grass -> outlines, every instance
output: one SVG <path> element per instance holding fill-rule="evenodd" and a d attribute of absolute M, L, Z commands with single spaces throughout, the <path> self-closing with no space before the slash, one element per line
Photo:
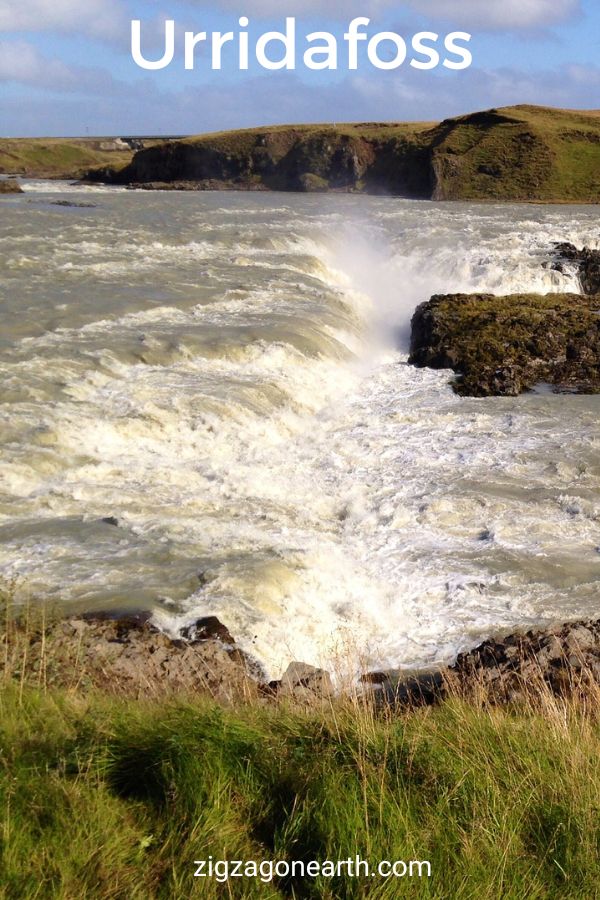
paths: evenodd
<path fill-rule="evenodd" d="M 421 898 L 536 900 L 540 898 L 594 898 L 600 881 L 600 724 L 597 713 L 600 690 L 591 686 L 585 701 L 560 699 L 541 689 L 516 708 L 494 708 L 481 697 L 467 702 L 456 697 L 434 708 L 408 711 L 376 708 L 359 695 L 340 697 L 312 707 L 255 700 L 244 704 L 219 705 L 209 697 L 175 697 L 143 701 L 78 691 L 76 672 L 71 690 L 49 688 L 40 672 L 23 677 L 28 629 L 39 629 L 44 617 L 28 611 L 18 630 L 6 612 L 0 685 L 0 897 L 12 900 L 31 898 L 322 898 L 326 900 Z M 194 879 L 195 860 L 320 861 L 358 857 L 374 865 L 381 860 L 430 861 L 432 877 L 396 878 L 338 876 L 258 878 Z"/>
<path fill-rule="evenodd" d="M 21 138 L 7 139 L 0 138 L 0 172 L 7 174 L 21 174 L 32 177 L 49 178 L 78 178 L 90 169 L 108 166 L 122 167 L 128 164 L 133 156 L 133 151 L 103 151 L 99 149 L 100 141 L 52 138 L 30 139 Z"/>
<path fill-rule="evenodd" d="M 208 700 L 182 700 L 153 704 L 50 694 L 30 688 L 19 698 L 16 688 L 4 688 L 1 701 L 2 878 L 1 897 L 232 897 L 381 898 L 593 898 L 600 880 L 598 798 L 600 794 L 600 726 L 583 712 L 556 705 L 550 712 L 485 710 L 456 700 L 435 709 L 398 716 L 376 716 L 364 706 L 340 701 L 324 711 L 302 711 L 287 707 L 220 708 Z M 256 879 L 234 879 L 227 884 L 193 878 L 194 860 L 337 860 L 358 855 L 365 860 L 429 860 L 433 876 L 419 879 L 341 878 L 276 879 L 269 886 Z"/>
<path fill-rule="evenodd" d="M 600 117 L 597 111 L 589 112 L 523 105 L 498 109 L 490 113 L 459 117 L 439 126 L 433 142 L 433 165 L 437 174 L 436 195 L 438 199 L 568 202 L 600 202 Z"/>

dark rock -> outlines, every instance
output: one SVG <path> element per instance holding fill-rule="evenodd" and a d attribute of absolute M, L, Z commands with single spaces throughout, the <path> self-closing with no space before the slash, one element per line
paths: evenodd
<path fill-rule="evenodd" d="M 147 610 L 108 610 L 104 611 L 95 611 L 84 613 L 81 618 L 90 625 L 106 625 L 103 635 L 106 639 L 121 642 L 129 639 L 132 632 L 147 631 L 158 632 L 151 623 L 152 613 Z"/>
<path fill-rule="evenodd" d="M 482 174 L 495 178 L 502 178 L 502 171 L 500 167 L 496 165 L 491 165 L 483 164 L 479 166 L 478 171 Z"/>
<path fill-rule="evenodd" d="M 119 521 L 117 517 L 113 516 L 107 516 L 109 517 L 104 517 L 101 521 L 105 524 L 113 526 L 118 527 L 119 523 Z"/>
<path fill-rule="evenodd" d="M 208 616 L 197 619 L 195 622 L 180 629 L 180 637 L 184 640 L 190 643 L 197 643 L 209 640 L 217 640 L 225 644 L 233 645 L 235 641 L 228 629 L 216 616 Z"/>
<path fill-rule="evenodd" d="M 81 617 L 85 622 L 99 622 L 122 623 L 132 627 L 140 627 L 149 622 L 152 616 L 151 611 L 134 609 L 131 610 L 119 608 L 112 610 L 107 610 L 91 611 L 83 613 Z"/>
<path fill-rule="evenodd" d="M 600 294 L 600 250 L 585 248 L 579 250 L 571 243 L 558 243 L 554 245 L 553 264 L 553 269 L 564 273 L 570 265 L 576 268 L 582 292 L 587 295 L 595 295 Z"/>
<path fill-rule="evenodd" d="M 390 683 L 390 673 L 382 672 L 369 672 L 363 674 L 359 679 L 362 684 L 381 685 Z"/>
<path fill-rule="evenodd" d="M 64 200 L 57 200 L 55 201 L 50 201 L 51 205 L 54 205 L 62 207 L 83 208 L 97 208 L 97 204 L 85 202 L 79 202 Z"/>
<path fill-rule="evenodd" d="M 600 621 L 567 624 L 545 630 L 536 630 L 511 635 L 506 638 L 486 641 L 470 652 L 459 655 L 454 666 L 448 670 L 465 695 L 483 689 L 491 703 L 505 703 L 530 697 L 545 688 L 560 696 L 585 691 L 590 682 L 600 685 Z"/>
<path fill-rule="evenodd" d="M 447 691 L 445 678 L 441 671 L 412 677 L 400 682 L 393 688 L 393 698 L 396 704 L 414 706 L 429 706 L 439 702 L 446 696 Z"/>

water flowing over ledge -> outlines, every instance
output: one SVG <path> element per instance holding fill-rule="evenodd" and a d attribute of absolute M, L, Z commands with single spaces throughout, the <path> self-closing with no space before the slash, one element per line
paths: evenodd
<path fill-rule="evenodd" d="M 458 399 L 448 385 L 449 374 L 408 367 L 408 323 L 416 305 L 438 291 L 498 293 L 578 291 L 576 272 L 543 268 L 552 240 L 597 247 L 597 212 L 591 208 L 445 206 L 376 198 L 239 195 L 148 195 L 94 190 L 95 208 L 52 206 L 41 183 L 3 209 L 4 300 L 0 362 L 3 388 L 0 426 L 5 464 L 0 483 L 0 567 L 19 592 L 62 602 L 70 612 L 127 605 L 152 608 L 157 623 L 170 635 L 200 615 L 219 615 L 246 651 L 276 679 L 293 658 L 324 667 L 351 653 L 369 668 L 429 666 L 446 661 L 498 629 L 593 615 L 600 564 L 597 535 L 599 453 L 596 398 L 535 395 L 491 400 Z"/>

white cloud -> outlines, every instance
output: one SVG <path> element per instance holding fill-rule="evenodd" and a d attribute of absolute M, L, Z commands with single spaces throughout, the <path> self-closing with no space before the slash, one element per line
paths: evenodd
<path fill-rule="evenodd" d="M 566 20 L 578 14 L 581 8 L 580 0 L 410 0 L 410 4 L 415 10 L 425 14 L 456 21 L 465 26 L 499 29 L 516 29 L 545 28 Z"/>
<path fill-rule="evenodd" d="M 125 20 L 125 12 L 118 0 L 0 0 L 0 32 L 31 32 L 54 31 L 66 33 L 81 33 L 100 38 L 114 38 L 122 32 Z"/>
<path fill-rule="evenodd" d="M 580 12 L 582 0 L 405 0 L 404 7 L 426 16 L 455 22 L 465 27 L 498 30 L 545 28 L 566 20 Z M 375 18 L 388 10 L 397 15 L 402 12 L 396 0 L 332 0 L 325 6 L 321 0 L 222 0 L 220 8 L 255 16 L 278 16 L 293 15 L 298 16 L 313 15 L 322 19 L 336 19 L 347 20 L 356 15 L 361 15 Z"/>
<path fill-rule="evenodd" d="M 47 59 L 32 45 L 23 41 L 8 42 L 0 40 L 0 81 L 10 81 L 32 85 L 41 84 L 54 85 L 62 89 L 67 89 L 75 86 L 76 82 L 74 75 L 68 67 L 60 61 Z"/>
<path fill-rule="evenodd" d="M 69 66 L 59 60 L 45 57 L 37 48 L 25 41 L 0 41 L 0 82 L 13 82 L 49 91 L 100 95 L 112 90 L 117 84 L 110 73 L 103 69 L 89 67 Z"/>

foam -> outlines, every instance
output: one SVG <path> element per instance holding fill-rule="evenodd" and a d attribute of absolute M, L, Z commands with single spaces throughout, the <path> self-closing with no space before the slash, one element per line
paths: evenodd
<path fill-rule="evenodd" d="M 414 306 L 436 291 L 577 291 L 576 278 L 543 267 L 552 239 L 591 244 L 597 239 L 594 210 L 428 204 L 369 198 L 306 198 L 227 197 L 152 197 L 127 194 L 103 195 L 106 218 L 94 228 L 75 222 L 28 250 L 35 275 L 11 269 L 11 303 L 20 303 L 33 319 L 54 297 L 64 309 L 62 325 L 23 334 L 23 315 L 17 316 L 13 342 L 0 356 L 0 366 L 15 401 L 0 408 L 4 463 L 0 484 L 0 570 L 27 590 L 86 606 L 129 600 L 155 604 L 157 621 L 172 633 L 195 616 L 216 613 L 274 678 L 292 657 L 330 666 L 344 656 L 350 667 L 412 666 L 446 660 L 493 630 L 591 611 L 600 567 L 597 545 L 599 453 L 595 436 L 599 400 L 538 394 L 516 399 L 464 400 L 452 394 L 446 374 L 406 366 L 407 329 Z M 37 220 L 30 214 L 18 226 L 34 238 Z M 17 259 L 22 234 L 6 245 Z M 118 234 L 127 234 L 126 249 L 113 250 Z M 101 521 L 116 515 L 118 527 Z M 63 269 L 70 258 L 78 272 Z"/>

